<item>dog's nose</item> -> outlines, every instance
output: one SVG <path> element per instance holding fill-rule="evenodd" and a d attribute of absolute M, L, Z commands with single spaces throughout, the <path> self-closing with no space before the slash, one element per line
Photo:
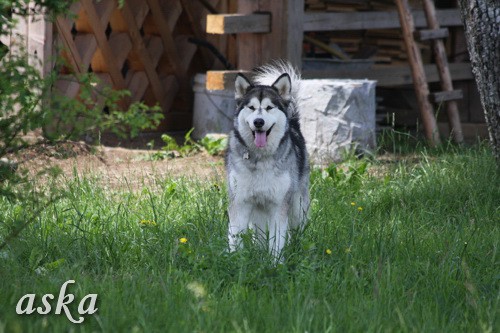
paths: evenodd
<path fill-rule="evenodd" d="M 254 126 L 257 128 L 261 128 L 263 127 L 265 122 L 264 119 L 260 118 L 258 118 L 254 120 Z"/>

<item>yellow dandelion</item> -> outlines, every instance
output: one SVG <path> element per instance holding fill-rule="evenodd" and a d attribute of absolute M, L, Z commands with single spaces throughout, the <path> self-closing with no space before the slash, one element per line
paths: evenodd
<path fill-rule="evenodd" d="M 147 220 L 142 220 L 138 223 L 142 226 L 155 226 L 157 225 L 155 221 Z"/>
<path fill-rule="evenodd" d="M 188 239 L 184 237 L 183 237 L 179 239 L 179 242 L 183 244 L 187 243 Z"/>
<path fill-rule="evenodd" d="M 355 206 L 357 204 L 355 202 L 351 202 L 351 206 Z"/>
<path fill-rule="evenodd" d="M 356 209 L 361 212 L 362 210 L 363 212 L 363 207 L 360 206 Z"/>
<path fill-rule="evenodd" d="M 330 249 L 326 249 L 325 252 L 327 255 L 331 255 L 332 254 L 332 250 Z"/>

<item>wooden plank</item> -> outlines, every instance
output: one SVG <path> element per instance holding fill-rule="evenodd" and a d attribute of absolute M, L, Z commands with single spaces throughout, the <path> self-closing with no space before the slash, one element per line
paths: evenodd
<path fill-rule="evenodd" d="M 181 61 L 179 54 L 172 35 L 172 30 L 162 11 L 158 0 L 146 0 L 151 10 L 154 22 L 158 29 L 170 66 L 172 69 L 178 80 L 185 80 L 184 72 L 180 69 L 179 65 Z"/>
<path fill-rule="evenodd" d="M 79 34 L 75 37 L 74 42 L 78 51 L 81 56 L 81 60 L 82 68 L 88 68 L 93 56 L 97 49 L 97 42 L 93 34 Z"/>
<path fill-rule="evenodd" d="M 140 0 L 127 0 L 127 5 L 134 10 L 132 10 L 135 22 L 136 22 L 137 26 L 142 26 L 145 19 L 149 12 L 149 7 L 144 1 Z M 116 8 L 109 19 L 110 24 L 114 32 L 128 32 L 128 27 L 127 23 L 123 18 L 120 12 L 121 12 L 119 8 Z M 103 1 L 104 2 L 108 2 L 111 0 Z"/>
<path fill-rule="evenodd" d="M 168 109 L 164 108 L 162 102 L 165 92 L 160 81 L 155 67 L 152 62 L 151 58 L 145 45 L 136 22 L 132 11 L 126 1 L 120 11 L 128 27 L 128 32 L 136 53 L 137 53 L 143 65 L 155 97 L 165 111 Z"/>
<path fill-rule="evenodd" d="M 454 90 L 450 91 L 445 91 L 433 93 L 430 94 L 430 101 L 433 103 L 440 103 L 449 101 L 458 100 L 463 98 L 463 95 L 462 90 Z"/>
<path fill-rule="evenodd" d="M 236 40 L 237 58 L 237 62 L 236 67 L 245 70 L 250 70 L 259 65 L 265 62 L 262 57 L 262 41 L 263 35 L 257 35 L 249 33 L 243 33 L 238 35 Z M 260 11 L 259 1 L 243 0 L 238 0 L 238 13 L 243 14 L 249 14 Z"/>
<path fill-rule="evenodd" d="M 238 73 L 242 73 L 247 76 L 252 72 L 246 71 L 231 70 L 233 71 L 207 71 L 206 82 L 206 90 L 234 90 L 234 84 L 236 77 Z"/>
<path fill-rule="evenodd" d="M 140 101 L 142 98 L 149 84 L 147 76 L 144 71 L 138 71 L 132 72 L 128 73 L 126 79 L 128 87 L 132 94 L 131 98 L 132 102 Z"/>
<path fill-rule="evenodd" d="M 256 12 L 270 12 L 272 17 L 271 24 L 271 33 L 267 34 L 258 34 L 242 33 L 238 35 L 237 42 L 238 56 L 237 67 L 246 70 L 259 66 L 274 59 L 286 59 L 297 67 L 301 68 L 301 60 L 303 32 L 301 28 L 303 24 L 302 20 L 303 16 L 304 0 L 267 1 L 238 0 L 238 13 L 243 14 L 250 14 Z"/>
<path fill-rule="evenodd" d="M 105 32 L 105 29 L 100 20 L 100 18 L 91 0 L 80 0 L 88 16 L 88 20 L 92 27 L 95 35 L 98 46 L 102 54 L 112 80 L 114 87 L 119 90 L 126 89 L 124 79 L 121 73 L 121 68 L 118 67 L 115 61 L 115 56 L 109 45 Z"/>
<path fill-rule="evenodd" d="M 129 53 L 132 48 L 132 44 L 129 37 L 126 33 L 122 32 L 113 33 L 113 32 L 109 39 L 109 45 L 112 50 L 115 57 L 114 63 L 117 68 L 122 68 L 127 57 Z M 110 72 L 106 61 L 101 49 L 98 49 L 95 53 L 92 59 L 92 68 L 94 72 Z"/>
<path fill-rule="evenodd" d="M 217 34 L 252 33 L 267 33 L 271 32 L 271 15 L 268 13 L 260 13 L 258 14 L 227 14 L 207 15 L 206 29 L 206 33 Z"/>
<path fill-rule="evenodd" d="M 389 11 L 381 11 L 377 12 L 327 13 L 322 12 L 318 13 L 312 12 L 304 14 L 303 31 L 328 31 L 351 30 L 388 29 L 397 28 L 401 27 L 397 12 Z M 459 9 L 444 9 L 436 11 L 437 17 L 442 26 L 463 26 Z M 427 24 L 424 12 L 422 10 L 413 12 L 415 27 L 420 28 L 427 27 Z"/>
<path fill-rule="evenodd" d="M 82 67 L 82 60 L 77 48 L 73 40 L 71 33 L 71 29 L 67 21 L 60 17 L 56 18 L 56 25 L 57 29 L 61 36 L 62 41 L 68 53 L 70 64 L 76 73 L 84 73 L 88 70 Z"/>
<path fill-rule="evenodd" d="M 196 17 L 195 8 L 192 0 L 180 0 L 183 10 L 184 8 L 184 13 L 188 18 L 194 35 L 197 39 L 204 40 L 205 38 L 205 34 L 200 25 L 200 20 Z M 202 56 L 202 60 L 206 68 L 211 68 L 213 61 L 213 56 L 206 48 L 202 47 L 199 49 Z"/>
<path fill-rule="evenodd" d="M 444 98 L 447 96 L 452 98 L 456 91 L 453 90 L 453 85 L 448 66 L 447 56 L 443 40 L 438 39 L 433 40 L 433 44 L 436 62 L 439 72 L 442 91 L 450 93 L 447 95 L 443 94 L 440 96 Z M 452 129 L 454 141 L 457 143 L 463 143 L 463 137 L 459 113 L 456 98 L 452 99 L 448 99 L 449 102 L 446 104 L 449 123 Z M 440 29 L 440 23 L 439 25 L 434 3 L 430 0 L 423 0 L 424 8 L 426 14 L 426 18 L 431 29 Z M 460 99 L 462 96 L 460 90 Z"/>
<path fill-rule="evenodd" d="M 413 83 L 421 116 L 424 126 L 425 133 L 428 141 L 432 146 L 436 146 L 440 144 L 440 138 L 436 120 L 434 116 L 432 105 L 428 102 L 429 91 L 421 57 L 420 51 L 413 37 L 415 31 L 415 27 L 408 0 L 396 0 L 402 32 L 406 47 L 413 79 Z"/>
<path fill-rule="evenodd" d="M 377 86 L 384 86 L 388 87 L 392 86 L 409 85 L 413 83 L 409 66 L 394 66 L 381 65 L 375 66 L 368 70 L 358 71 L 351 71 L 342 69 L 332 70 L 309 70 L 301 72 L 304 79 L 356 79 L 360 80 L 367 79 L 377 81 Z M 208 90 L 217 90 L 234 89 L 234 81 L 237 74 L 241 71 L 207 71 L 207 77 L 206 86 Z M 472 80 L 473 78 L 470 64 L 466 63 L 454 63 L 450 65 L 450 71 L 453 77 L 457 80 Z M 428 82 L 439 82 L 439 77 L 436 65 L 429 64 L 424 66 L 425 74 Z M 250 76 L 252 72 L 246 71 L 242 71 L 245 75 Z"/>
<path fill-rule="evenodd" d="M 447 28 L 441 28 L 437 29 L 424 29 L 417 31 L 416 36 L 417 34 L 416 38 L 421 41 L 422 41 L 447 38 L 449 36 L 449 32 Z"/>

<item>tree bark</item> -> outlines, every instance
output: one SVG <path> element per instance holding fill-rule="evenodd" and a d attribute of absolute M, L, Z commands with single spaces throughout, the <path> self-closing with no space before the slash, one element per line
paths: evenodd
<path fill-rule="evenodd" d="M 473 72 L 479 90 L 481 102 L 484 111 L 489 133 L 491 144 L 495 155 L 500 164 L 500 0 L 459 0 L 459 4 L 461 9 L 462 20 L 465 28 L 465 34 Z"/>

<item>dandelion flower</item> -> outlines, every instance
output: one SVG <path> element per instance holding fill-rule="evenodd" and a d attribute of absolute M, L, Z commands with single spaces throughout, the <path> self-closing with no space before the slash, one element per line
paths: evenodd
<path fill-rule="evenodd" d="M 139 222 L 140 226 L 155 226 L 157 225 L 155 221 L 147 220 L 142 220 Z"/>
<path fill-rule="evenodd" d="M 179 242 L 183 244 L 187 243 L 188 239 L 187 241 L 187 238 L 183 237 L 179 239 Z"/>
<path fill-rule="evenodd" d="M 326 249 L 325 252 L 327 255 L 331 255 L 332 254 L 332 250 L 330 249 Z"/>
<path fill-rule="evenodd" d="M 351 202 L 351 206 L 355 206 L 357 204 L 355 202 Z"/>
<path fill-rule="evenodd" d="M 363 209 L 364 208 L 360 206 L 356 209 L 361 212 Z"/>

